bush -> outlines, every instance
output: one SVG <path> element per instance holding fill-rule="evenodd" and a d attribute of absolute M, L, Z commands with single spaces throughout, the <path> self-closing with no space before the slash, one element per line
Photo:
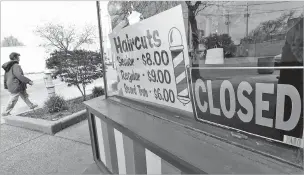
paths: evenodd
<path fill-rule="evenodd" d="M 51 97 L 44 103 L 44 106 L 47 110 L 49 113 L 54 113 L 66 110 L 68 109 L 68 105 L 65 99 L 62 97 L 58 95 L 55 95 Z"/>
<path fill-rule="evenodd" d="M 46 68 L 54 70 L 54 78 L 58 77 L 69 86 L 76 86 L 81 93 L 84 101 L 86 100 L 86 89 L 87 85 L 90 85 L 93 81 L 103 77 L 103 73 L 100 54 L 99 52 L 96 52 L 84 50 L 74 50 L 72 51 L 55 51 L 51 53 L 49 58 L 47 58 L 46 63 Z"/>
<path fill-rule="evenodd" d="M 105 94 L 104 91 L 105 90 L 101 87 L 94 87 L 92 91 L 93 98 L 95 98 L 101 96 Z"/>
<path fill-rule="evenodd" d="M 202 40 L 204 41 L 202 41 L 205 46 L 206 49 L 219 48 L 223 48 L 224 52 L 224 57 L 227 58 L 235 56 L 236 50 L 237 50 L 236 46 L 231 38 L 228 34 L 223 34 L 219 35 L 217 34 L 212 34 Z"/>

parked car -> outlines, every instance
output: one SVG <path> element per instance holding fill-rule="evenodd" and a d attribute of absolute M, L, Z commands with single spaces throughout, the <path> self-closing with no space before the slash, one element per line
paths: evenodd
<path fill-rule="evenodd" d="M 283 55 L 280 54 L 275 56 L 274 57 L 274 62 L 275 66 L 279 66 L 281 62 L 281 56 Z"/>

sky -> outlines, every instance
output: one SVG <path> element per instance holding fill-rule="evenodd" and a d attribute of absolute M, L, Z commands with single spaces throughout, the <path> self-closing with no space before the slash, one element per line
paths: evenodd
<path fill-rule="evenodd" d="M 42 44 L 42 40 L 32 32 L 37 26 L 42 25 L 45 23 L 50 22 L 60 23 L 67 26 L 72 24 L 81 30 L 86 24 L 98 26 L 97 20 L 96 3 L 95 1 L 1 1 L 1 41 L 4 37 L 12 35 L 16 37 L 27 46 L 37 46 Z M 245 21 L 243 14 L 244 9 L 238 7 L 234 8 L 230 8 L 230 13 L 239 13 L 239 15 L 230 15 L 231 25 L 230 31 L 233 39 L 240 40 L 245 35 Z M 292 2 L 263 5 L 249 5 L 249 11 L 253 13 L 257 12 L 275 10 L 286 10 L 298 7 L 304 7 L 304 1 L 292 1 Z M 110 32 L 110 22 L 107 10 L 107 1 L 100 1 L 101 9 L 101 16 L 103 29 L 104 41 L 107 48 L 109 48 L 110 44 L 107 36 Z M 260 22 L 278 17 L 282 12 L 259 14 L 251 15 L 249 19 L 249 30 L 254 29 Z M 93 49 L 98 47 L 98 30 L 96 30 L 96 45 L 89 46 Z M 265 1 L 255 1 L 247 3 L 252 4 L 266 3 Z M 236 4 L 246 4 L 245 0 L 232 3 Z M 204 11 L 201 15 L 209 11 Z"/>
<path fill-rule="evenodd" d="M 96 1 L 1 1 L 1 41 L 4 37 L 12 35 L 17 38 L 27 46 L 39 46 L 42 42 L 41 38 L 37 36 L 32 32 L 39 26 L 49 22 L 58 23 L 65 25 L 65 26 L 74 25 L 79 29 L 82 29 L 86 24 L 91 25 L 95 25 L 97 29 L 98 23 L 97 18 Z M 100 1 L 101 11 L 101 16 L 103 27 L 103 32 L 105 36 L 109 32 L 109 28 L 107 16 L 107 1 Z M 98 47 L 98 31 L 96 29 L 97 43 L 95 47 Z"/>

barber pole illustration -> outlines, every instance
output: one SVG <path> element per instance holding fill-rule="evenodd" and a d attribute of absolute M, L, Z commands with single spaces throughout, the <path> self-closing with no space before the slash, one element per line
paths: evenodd
<path fill-rule="evenodd" d="M 182 36 L 180 32 L 177 28 L 174 27 L 170 29 L 169 34 L 169 42 L 171 54 L 173 62 L 174 73 L 176 82 L 177 94 L 177 99 L 184 105 L 188 104 L 190 101 L 189 93 L 188 88 L 187 74 L 186 70 L 186 66 L 184 58 L 184 48 L 182 40 Z"/>

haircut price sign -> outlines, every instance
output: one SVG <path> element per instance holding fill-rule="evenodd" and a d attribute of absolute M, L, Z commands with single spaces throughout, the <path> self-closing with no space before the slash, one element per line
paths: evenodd
<path fill-rule="evenodd" d="M 192 112 L 192 107 L 188 82 L 187 68 L 189 64 L 188 52 L 182 10 L 181 6 L 178 6 L 133 25 L 129 26 L 115 33 L 109 35 L 113 52 L 117 67 L 117 72 L 120 80 L 118 86 L 123 96 L 155 103 Z"/>

